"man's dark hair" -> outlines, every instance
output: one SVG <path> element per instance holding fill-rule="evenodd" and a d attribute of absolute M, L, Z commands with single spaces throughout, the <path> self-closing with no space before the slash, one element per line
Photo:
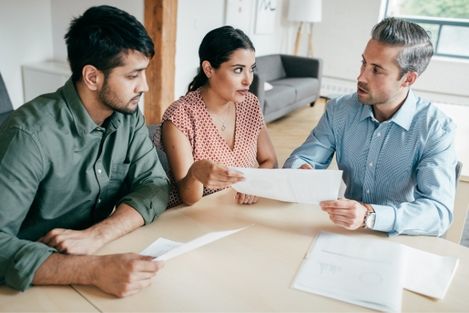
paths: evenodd
<path fill-rule="evenodd" d="M 140 52 L 150 58 L 155 54 L 153 43 L 142 24 L 133 16 L 126 12 L 111 6 L 103 5 L 89 8 L 79 17 L 72 20 L 68 31 L 64 38 L 67 46 L 68 58 L 72 73 L 72 81 L 76 82 L 82 78 L 82 70 L 85 65 L 91 65 L 102 71 L 106 77 L 112 69 L 118 66 L 122 65 L 122 56 L 133 50 Z"/>

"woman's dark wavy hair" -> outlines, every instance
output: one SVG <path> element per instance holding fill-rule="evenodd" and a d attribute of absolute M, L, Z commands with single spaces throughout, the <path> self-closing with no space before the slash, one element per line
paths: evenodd
<path fill-rule="evenodd" d="M 214 69 L 218 69 L 222 63 L 228 61 L 232 53 L 239 48 L 255 51 L 254 45 L 246 34 L 242 30 L 233 28 L 232 26 L 223 26 L 212 30 L 206 34 L 201 43 L 198 52 L 200 61 L 197 75 L 193 79 L 188 88 L 188 92 L 193 91 L 204 85 L 209 81 L 202 68 L 202 62 L 207 60 Z"/>
<path fill-rule="evenodd" d="M 133 16 L 126 12 L 111 6 L 103 5 L 89 8 L 79 18 L 74 18 L 65 37 L 68 55 L 68 59 L 72 73 L 72 81 L 75 82 L 81 79 L 82 75 L 82 70 L 85 65 L 93 65 L 107 76 L 112 69 L 118 66 L 122 65 L 122 56 L 132 50 L 140 52 L 150 58 L 155 54 L 154 46 L 143 25 Z"/>

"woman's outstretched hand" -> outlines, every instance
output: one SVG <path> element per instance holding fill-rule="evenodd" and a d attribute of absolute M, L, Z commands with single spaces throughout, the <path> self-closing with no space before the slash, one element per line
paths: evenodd
<path fill-rule="evenodd" d="M 230 186 L 235 183 L 242 181 L 244 178 L 243 174 L 237 171 L 230 169 L 224 165 L 220 164 L 207 160 L 201 160 L 194 162 L 190 169 L 190 174 L 203 184 L 206 187 L 214 189 L 223 188 Z"/>

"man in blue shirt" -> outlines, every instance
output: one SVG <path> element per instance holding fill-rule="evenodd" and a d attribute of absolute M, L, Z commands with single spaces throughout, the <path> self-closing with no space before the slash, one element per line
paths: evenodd
<path fill-rule="evenodd" d="M 418 97 L 412 92 L 411 87 L 426 68 L 433 53 L 433 48 L 429 37 L 425 30 L 416 24 L 396 18 L 386 18 L 373 28 L 372 35 L 362 55 L 362 63 L 357 82 L 357 92 L 330 101 L 319 123 L 302 145 L 293 152 L 283 167 L 324 169 L 328 167 L 335 152 L 338 166 L 344 172 L 343 177 L 347 187 L 344 199 L 321 202 L 320 207 L 327 213 L 334 224 L 352 230 L 362 227 L 393 234 L 432 235 L 439 236 L 445 233 L 452 220 L 455 191 L 455 169 L 457 160 L 453 145 L 455 126 L 452 121 L 428 102 Z"/>

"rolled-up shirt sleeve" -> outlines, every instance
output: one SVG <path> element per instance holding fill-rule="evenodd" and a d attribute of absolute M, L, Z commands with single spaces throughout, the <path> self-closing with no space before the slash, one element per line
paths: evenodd
<path fill-rule="evenodd" d="M 31 286 L 35 274 L 37 270 L 50 255 L 56 251 L 56 250 L 41 243 L 18 239 L 16 236 L 2 232 L 0 235 L 0 248 L 2 251 L 2 257 L 0 257 L 0 274 L 2 277 L 2 282 L 15 289 L 23 291 Z"/>
<path fill-rule="evenodd" d="M 166 209 L 169 197 L 169 180 L 158 157 L 156 150 L 148 135 L 148 130 L 145 125 L 143 117 L 139 114 L 134 135 L 129 146 L 129 153 L 130 165 L 127 177 L 130 192 L 119 200 L 117 204 L 124 203 L 129 205 L 139 212 L 144 220 L 145 224 L 151 223 L 157 217 Z"/>
<path fill-rule="evenodd" d="M 33 135 L 18 128 L 2 129 L 2 140 L 0 140 L 0 249 L 0 282 L 18 290 L 24 290 L 30 286 L 36 271 L 55 249 L 49 247 L 41 243 L 20 239 L 17 235 L 34 199 L 42 173 L 43 165 L 41 150 Z"/>
<path fill-rule="evenodd" d="M 283 168 L 297 168 L 306 163 L 317 169 L 324 169 L 328 167 L 331 162 L 333 156 L 336 148 L 332 118 L 333 118 L 333 111 L 335 106 L 332 103 L 327 105 L 326 111 L 321 118 L 317 126 L 312 130 L 310 134 L 302 145 L 294 150 L 285 162 Z"/>

